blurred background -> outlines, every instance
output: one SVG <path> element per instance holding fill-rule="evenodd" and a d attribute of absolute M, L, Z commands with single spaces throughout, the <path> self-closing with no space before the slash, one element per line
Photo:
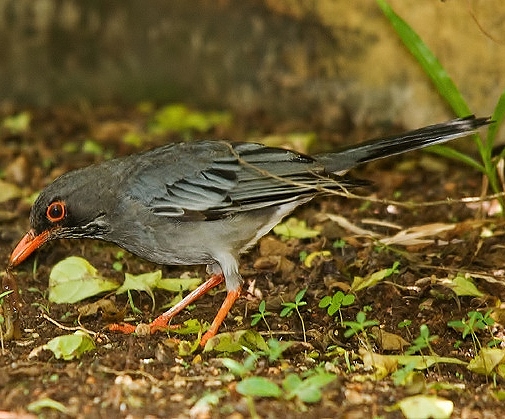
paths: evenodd
<path fill-rule="evenodd" d="M 351 126 L 372 126 L 390 124 L 410 128 L 447 119 L 454 116 L 416 62 L 405 48 L 374 0 L 220 0 L 152 1 L 118 0 L 83 1 L 73 0 L 0 0 L 0 103 L 4 106 L 20 105 L 51 106 L 57 104 L 86 102 L 92 105 L 110 103 L 130 105 L 145 101 L 161 104 L 183 102 L 202 109 L 226 110 L 236 114 L 266 115 L 277 123 L 300 120 L 317 128 L 346 131 Z M 438 1 L 390 0 L 393 9 L 413 27 L 441 61 L 476 114 L 489 115 L 505 86 L 505 8 L 500 0 Z"/>

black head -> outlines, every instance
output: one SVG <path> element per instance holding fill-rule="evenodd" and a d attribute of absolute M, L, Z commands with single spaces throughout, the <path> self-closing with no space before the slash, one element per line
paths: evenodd
<path fill-rule="evenodd" d="M 112 182 L 106 171 L 99 166 L 91 166 L 86 168 L 70 172 L 61 176 L 43 190 L 33 205 L 30 216 L 30 230 L 15 248 L 10 257 L 10 265 L 14 266 L 20 263 L 47 241 L 62 238 L 103 238 L 110 228 L 107 216 L 114 201 L 114 197 L 111 193 L 111 186 L 106 186 Z"/>

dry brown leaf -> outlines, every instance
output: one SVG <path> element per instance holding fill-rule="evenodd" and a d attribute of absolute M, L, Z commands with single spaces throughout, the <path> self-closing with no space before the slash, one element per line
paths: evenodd
<path fill-rule="evenodd" d="M 373 327 L 372 330 L 373 334 L 377 337 L 377 342 L 379 346 L 382 350 L 393 351 L 400 351 L 405 347 L 411 344 L 408 342 L 399 335 L 388 332 L 383 330 L 378 327 Z"/>
<path fill-rule="evenodd" d="M 391 237 L 381 239 L 380 242 L 386 245 L 418 246 L 418 245 L 434 243 L 434 239 L 432 238 L 428 239 L 427 237 L 437 236 L 441 233 L 455 229 L 456 224 L 433 223 L 420 226 L 417 226 L 406 229 L 399 232 L 395 235 Z"/>
<path fill-rule="evenodd" d="M 364 229 L 352 223 L 348 220 L 342 216 L 334 214 L 325 214 L 330 220 L 338 224 L 338 225 L 346 230 L 351 232 L 357 235 L 373 237 L 376 238 L 381 237 L 381 235 L 373 231 Z"/>

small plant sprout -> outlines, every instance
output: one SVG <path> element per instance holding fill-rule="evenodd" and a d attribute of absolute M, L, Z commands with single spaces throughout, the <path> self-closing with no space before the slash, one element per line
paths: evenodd
<path fill-rule="evenodd" d="M 467 318 L 448 322 L 448 326 L 460 331 L 463 339 L 464 339 L 469 335 L 471 336 L 475 352 L 477 352 L 482 349 L 482 345 L 476 333 L 477 331 L 490 330 L 490 326 L 494 325 L 494 320 L 490 316 L 493 310 L 488 310 L 485 314 L 475 311 L 471 311 L 467 313 Z M 494 338 L 490 331 L 491 337 L 491 344 L 494 344 Z"/>
<path fill-rule="evenodd" d="M 438 339 L 438 335 L 430 335 L 429 327 L 424 324 L 420 326 L 420 332 L 419 336 L 415 338 L 411 346 L 407 349 L 406 354 L 411 355 L 417 352 L 422 353 L 423 349 L 428 349 L 431 355 L 436 355 L 431 345 L 431 343 Z"/>
<path fill-rule="evenodd" d="M 273 362 L 277 361 L 282 358 L 283 352 L 292 346 L 293 342 L 284 342 L 271 338 L 267 341 L 268 349 L 269 350 L 262 352 L 268 356 L 268 361 Z"/>
<path fill-rule="evenodd" d="M 410 341 L 413 337 L 410 328 L 412 321 L 408 319 L 405 319 L 399 323 L 398 324 L 398 328 L 402 329 L 406 329 L 407 334 Z"/>
<path fill-rule="evenodd" d="M 135 306 L 135 304 L 133 300 L 133 296 L 132 295 L 131 290 L 127 290 L 128 301 L 131 309 L 134 314 L 137 315 L 142 314 L 142 310 L 141 310 Z"/>
<path fill-rule="evenodd" d="M 236 377 L 244 378 L 252 373 L 256 367 L 256 363 L 260 355 L 256 353 L 247 348 L 243 347 L 244 350 L 248 355 L 243 362 L 239 362 L 233 359 L 229 358 L 225 358 L 221 359 L 222 364 Z"/>
<path fill-rule="evenodd" d="M 347 339 L 355 335 L 359 335 L 359 338 L 362 344 L 367 350 L 371 351 L 371 346 L 368 337 L 367 329 L 371 327 L 379 325 L 379 322 L 376 320 L 366 320 L 366 313 L 363 311 L 359 311 L 356 316 L 356 321 L 345 321 L 341 324 L 349 329 L 345 331 L 344 335 Z"/>
<path fill-rule="evenodd" d="M 343 320 L 341 311 L 341 307 L 349 306 L 353 304 L 355 300 L 355 296 L 352 294 L 345 294 L 341 291 L 337 291 L 332 297 L 328 296 L 323 297 L 319 303 L 319 308 L 326 308 L 328 314 L 332 317 L 338 312 L 341 324 L 343 325 Z"/>
<path fill-rule="evenodd" d="M 333 248 L 338 249 L 343 249 L 345 247 L 346 243 L 347 242 L 343 239 L 337 239 L 337 240 L 333 242 Z"/>
<path fill-rule="evenodd" d="M 411 346 L 407 349 L 406 354 L 411 355 L 418 352 L 423 356 L 423 349 L 428 349 L 431 356 L 437 356 L 437 355 L 430 344 L 438 339 L 438 335 L 430 335 L 429 327 L 424 324 L 420 326 L 420 332 L 419 337 L 415 338 Z M 437 362 L 436 367 L 437 365 L 438 373 L 441 374 L 440 367 Z"/>
<path fill-rule="evenodd" d="M 296 311 L 301 323 L 302 327 L 304 342 L 306 342 L 306 334 L 305 325 L 303 319 L 299 310 L 299 308 L 307 304 L 307 302 L 302 300 L 307 290 L 307 288 L 301 290 L 296 294 L 294 302 L 286 302 L 282 303 L 283 308 L 280 314 L 281 317 L 287 317 L 291 315 L 293 311 Z"/>
<path fill-rule="evenodd" d="M 251 326 L 254 327 L 261 319 L 264 322 L 269 332 L 269 333 L 271 337 L 271 330 L 269 325 L 267 321 L 266 322 L 266 317 L 271 315 L 272 313 L 268 311 L 266 311 L 266 304 L 265 300 L 262 300 L 259 305 L 258 308 L 258 312 L 251 315 Z"/>
<path fill-rule="evenodd" d="M 415 369 L 418 361 L 413 360 L 407 364 L 402 368 L 398 369 L 391 374 L 393 381 L 396 386 L 406 385 L 412 378 L 415 373 Z"/>

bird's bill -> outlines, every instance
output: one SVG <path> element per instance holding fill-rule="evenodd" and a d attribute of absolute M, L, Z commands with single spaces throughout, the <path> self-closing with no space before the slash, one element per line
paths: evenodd
<path fill-rule="evenodd" d="M 50 231 L 45 231 L 37 235 L 35 231 L 32 229 L 26 233 L 26 234 L 20 241 L 12 252 L 9 261 L 9 267 L 13 267 L 18 265 L 24 261 L 27 258 L 36 250 L 49 240 Z"/>

